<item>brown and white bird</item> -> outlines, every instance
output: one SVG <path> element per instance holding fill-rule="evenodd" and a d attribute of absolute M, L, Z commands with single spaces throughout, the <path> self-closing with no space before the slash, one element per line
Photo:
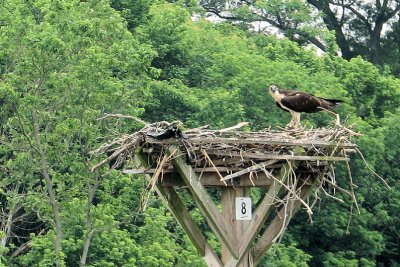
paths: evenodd
<path fill-rule="evenodd" d="M 320 97 L 315 96 L 304 92 L 292 90 L 280 89 L 274 85 L 269 86 L 269 92 L 274 99 L 278 107 L 282 109 L 291 113 L 292 119 L 286 127 L 291 128 L 297 129 L 301 127 L 300 122 L 300 117 L 302 112 L 309 113 L 313 113 L 321 111 L 326 111 L 336 115 L 336 125 L 340 125 L 340 121 L 339 114 L 333 109 L 337 107 L 344 101 L 335 99 L 328 99 Z"/>

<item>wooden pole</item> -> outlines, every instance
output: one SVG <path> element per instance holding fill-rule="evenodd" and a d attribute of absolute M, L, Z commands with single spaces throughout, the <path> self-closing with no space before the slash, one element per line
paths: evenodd
<path fill-rule="evenodd" d="M 235 239 L 241 238 L 247 227 L 250 223 L 250 221 L 240 220 L 236 220 L 236 216 L 235 212 L 236 208 L 235 205 L 235 201 L 236 197 L 250 197 L 250 187 L 240 187 L 234 188 L 230 187 L 222 188 L 221 196 L 222 208 L 222 214 L 223 216 L 230 226 L 230 234 L 236 237 Z M 230 252 L 224 244 L 222 247 L 222 262 L 225 266 L 233 258 Z M 238 267 L 249 267 L 248 255 L 243 256 L 243 261 L 236 265 Z M 238 248 L 238 244 L 240 243 L 240 239 L 234 247 Z"/>
<path fill-rule="evenodd" d="M 231 203 L 234 203 L 235 194 L 235 189 L 230 187 L 226 187 L 221 189 L 221 198 L 222 212 L 222 216 L 227 219 L 226 220 L 230 226 L 230 227 L 229 231 L 233 234 L 233 229 L 235 229 L 236 220 L 233 217 L 235 213 L 234 206 L 235 205 Z M 223 264 L 225 265 L 227 261 L 231 258 L 231 254 L 228 248 L 224 245 L 222 245 L 221 252 L 221 259 Z"/>
<path fill-rule="evenodd" d="M 238 239 L 244 237 L 244 233 L 246 230 L 251 221 L 249 220 L 237 220 L 236 223 L 236 235 Z M 244 187 L 240 188 L 236 188 L 236 197 L 249 197 L 250 195 L 250 187 Z M 236 266 L 241 267 L 250 267 L 249 259 L 249 255 L 250 254 L 246 253 L 242 261 Z"/>

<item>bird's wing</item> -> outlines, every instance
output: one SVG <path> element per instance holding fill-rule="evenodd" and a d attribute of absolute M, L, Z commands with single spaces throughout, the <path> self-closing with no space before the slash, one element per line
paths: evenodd
<path fill-rule="evenodd" d="M 285 95 L 286 97 L 295 96 L 299 94 L 306 94 L 303 92 L 294 90 L 282 89 L 281 88 L 280 93 L 281 93 Z"/>
<path fill-rule="evenodd" d="M 163 140 L 171 138 L 175 136 L 175 131 L 172 129 L 167 129 L 160 133 L 147 133 L 147 135 L 154 138 L 158 140 Z"/>
<path fill-rule="evenodd" d="M 317 109 L 321 104 L 320 100 L 316 97 L 302 92 L 296 92 L 296 94 L 292 94 L 281 99 L 281 104 L 290 109 L 296 112 L 315 112 L 319 110 Z"/>
<path fill-rule="evenodd" d="M 319 97 L 321 99 L 322 103 L 322 107 L 323 107 L 327 109 L 332 109 L 338 107 L 344 102 L 343 100 L 335 99 L 331 99 Z"/>

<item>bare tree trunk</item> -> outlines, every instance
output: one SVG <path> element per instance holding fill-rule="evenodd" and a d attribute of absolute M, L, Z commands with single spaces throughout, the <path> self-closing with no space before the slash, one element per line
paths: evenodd
<path fill-rule="evenodd" d="M 12 233 L 12 228 L 14 221 L 18 219 L 16 215 L 21 208 L 22 207 L 18 200 L 17 201 L 19 187 L 18 185 L 11 191 L 12 195 L 12 199 L 8 201 L 7 202 L 7 206 L 5 207 L 4 208 L 2 213 L 0 217 L 1 217 L 2 221 L 0 223 L 0 229 L 3 233 L 3 235 L 0 239 L 1 248 L 5 248 L 10 237 Z M 0 263 L 1 261 L 1 256 L 0 258 Z"/>
<path fill-rule="evenodd" d="M 62 247 L 61 242 L 63 233 L 59 205 L 56 198 L 55 193 L 54 186 L 49 174 L 48 165 L 44 149 L 41 143 L 40 136 L 38 116 L 36 110 L 32 110 L 32 124 L 34 132 L 33 132 L 36 145 L 36 149 L 40 157 L 40 169 L 42 177 L 45 182 L 48 194 L 50 204 L 53 209 L 53 216 L 56 236 L 55 239 L 55 250 L 56 254 L 55 263 L 57 267 L 63 266 L 62 261 Z"/>
<path fill-rule="evenodd" d="M 80 263 L 80 267 L 82 267 L 86 266 L 87 256 L 88 256 L 89 248 L 91 241 L 92 238 L 94 234 L 94 232 L 93 230 L 89 230 L 91 231 L 87 233 L 84 243 L 84 245 L 81 257 Z M 91 225 L 90 228 L 92 228 Z"/>
<path fill-rule="evenodd" d="M 346 38 L 342 29 L 342 25 L 338 21 L 335 14 L 331 9 L 329 5 L 329 1 L 311 0 L 307 0 L 308 3 L 312 5 L 320 11 L 324 12 L 323 20 L 325 24 L 329 30 L 334 30 L 335 34 L 336 41 L 342 53 L 342 57 L 348 60 L 356 56 L 351 50 L 348 43 L 347 38 Z"/>
<path fill-rule="evenodd" d="M 6 222 L 4 223 L 4 227 L 2 224 L 1 231 L 4 233 L 2 237 L 1 238 L 1 247 L 4 248 L 6 247 L 6 244 L 10 234 L 13 218 L 13 211 L 11 208 L 8 214 Z M 1 261 L 1 257 L 0 259 Z"/>
<path fill-rule="evenodd" d="M 11 228 L 12 217 L 12 213 L 10 210 L 10 214 L 9 212 L 7 220 L 3 229 L 0 230 L 4 233 L 1 239 L 1 247 L 4 248 L 6 247 L 7 240 L 9 236 L 9 232 Z M 1 257 L 0 259 L 1 261 Z"/>
<path fill-rule="evenodd" d="M 4 248 L 5 248 L 8 240 L 10 236 L 13 223 L 14 219 L 14 215 L 17 213 L 21 206 L 15 203 L 12 203 L 12 205 L 8 212 L 7 219 L 4 224 L 2 222 L 2 227 L 0 228 L 1 230 L 4 234 L 1 238 L 1 247 Z"/>
<path fill-rule="evenodd" d="M 92 238 L 96 230 L 93 228 L 93 221 L 92 216 L 91 209 L 93 205 L 93 200 L 96 192 L 101 182 L 101 177 L 95 177 L 97 178 L 94 184 L 91 186 L 90 178 L 91 174 L 89 164 L 86 157 L 82 144 L 80 144 L 81 148 L 81 152 L 84 164 L 85 164 L 86 173 L 85 178 L 88 195 L 87 199 L 86 220 L 86 234 L 85 238 L 81 257 L 80 262 L 80 267 L 86 266 L 87 259 Z"/>
<path fill-rule="evenodd" d="M 90 245 L 94 232 L 92 219 L 91 208 L 93 205 L 93 200 L 95 192 L 96 191 L 99 184 L 100 184 L 100 180 L 97 180 L 95 184 L 91 187 L 88 177 L 86 177 L 86 181 L 88 192 L 87 208 L 86 215 L 86 235 L 85 237 L 83 249 L 80 262 L 80 267 L 82 267 L 86 266 L 86 263 Z"/>
<path fill-rule="evenodd" d="M 381 16 L 378 16 L 375 22 L 375 26 L 370 35 L 369 44 L 371 51 L 371 62 L 376 65 L 381 65 L 382 63 L 382 55 L 381 38 L 381 34 L 383 27 L 384 24 L 386 20 L 384 19 L 383 15 L 379 15 Z"/>

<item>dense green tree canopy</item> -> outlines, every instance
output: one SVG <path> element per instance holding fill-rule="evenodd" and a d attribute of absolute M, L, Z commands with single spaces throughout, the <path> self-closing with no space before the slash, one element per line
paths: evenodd
<path fill-rule="evenodd" d="M 311 43 L 323 51 L 329 51 L 329 35 L 327 30 L 333 34 L 338 45 L 343 58 L 350 59 L 359 56 L 381 66 L 388 65 L 397 76 L 399 72 L 398 63 L 398 18 L 400 11 L 400 3 L 395 0 L 364 1 L 360 0 L 351 1 L 345 0 L 340 1 L 332 0 L 309 0 L 305 1 L 297 0 L 261 0 L 255 1 L 199 0 L 200 4 L 207 12 L 225 20 L 242 23 L 247 28 L 255 28 L 259 31 L 272 32 L 277 32 L 302 45 Z"/>
<path fill-rule="evenodd" d="M 194 1 L 80 1 L 76 0 L 50 1 L 2 0 L 0 7 L 0 136 L 0 266 L 206 266 L 188 239 L 157 197 L 151 196 L 145 212 L 139 212 L 141 193 L 145 184 L 142 177 L 122 175 L 119 171 L 104 168 L 94 173 L 89 170 L 99 159 L 89 153 L 118 133 L 129 133 L 143 126 L 136 120 L 100 118 L 109 113 L 130 115 L 150 122 L 181 120 L 187 128 L 210 124 L 215 128 L 226 127 L 242 121 L 250 122 L 249 129 L 254 130 L 287 125 L 289 115 L 276 108 L 266 91 L 270 84 L 307 91 L 320 96 L 344 99 L 344 103 L 339 112 L 345 124 L 355 124 L 364 135 L 356 140 L 367 161 L 391 186 L 390 190 L 368 170 L 363 160 L 357 156 L 351 159 L 353 178 L 358 187 L 356 192 L 361 214 L 350 213 L 351 207 L 322 196 L 320 208 L 315 211 L 313 224 L 306 224 L 305 214 L 301 214 L 293 221 L 280 245 L 276 246 L 264 259 L 262 266 L 399 266 L 400 181 L 399 148 L 400 80 L 367 61 L 373 53 L 370 48 L 362 52 L 368 44 L 357 39 L 366 29 L 354 12 L 344 18 L 343 25 L 359 25 L 347 41 L 355 55 L 349 60 L 336 56 L 337 47 L 343 48 L 336 35 L 319 28 L 307 28 L 306 22 L 314 15 L 303 1 L 246 1 L 266 10 L 284 15 L 287 27 L 286 39 L 247 30 L 244 24 L 216 23 L 207 21 L 199 15 L 200 10 Z M 398 49 L 389 38 L 397 38 L 398 22 L 391 22 L 392 28 L 380 41 L 382 47 L 391 47 L 386 63 L 394 70 L 399 67 L 392 55 L 398 55 Z M 303 123 L 306 127 L 329 126 L 333 120 L 331 114 L 305 115 Z M 317 57 L 315 50 L 303 47 L 292 41 L 311 40 L 322 35 L 326 54 Z M 244 23 L 255 20 L 245 4 L 233 10 Z M 342 7 L 347 10 L 371 10 L 373 3 L 361 5 L 357 2 Z M 380 8 L 387 2 L 385 12 L 397 12 L 397 3 L 383 0 Z M 337 167 L 337 177 L 345 179 L 347 172 L 345 166 Z M 367 13 L 370 25 L 378 17 L 378 9 Z M 197 212 L 193 210 L 200 227 L 208 229 Z M 215 237 L 210 233 L 210 243 L 218 248 Z"/>

